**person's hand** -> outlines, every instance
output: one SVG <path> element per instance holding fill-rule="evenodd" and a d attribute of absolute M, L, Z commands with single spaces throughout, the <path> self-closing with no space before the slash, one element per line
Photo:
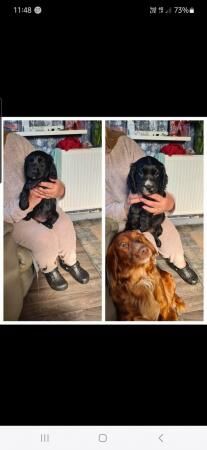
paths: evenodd
<path fill-rule="evenodd" d="M 55 179 L 49 179 L 52 181 L 48 182 L 40 182 L 37 187 L 36 186 L 33 190 L 35 194 L 40 196 L 42 198 L 40 199 L 60 198 L 62 198 L 65 192 L 65 188 L 63 183 L 59 180 L 58 179 L 54 180 Z"/>
<path fill-rule="evenodd" d="M 139 194 L 134 194 L 130 193 L 127 198 L 124 206 L 126 213 L 128 214 L 129 209 L 131 205 L 135 203 L 139 203 L 141 200 L 141 196 L 137 195 Z"/>
<path fill-rule="evenodd" d="M 154 200 L 149 200 L 145 198 L 141 197 L 140 201 L 144 203 L 143 209 L 155 215 L 170 211 L 173 209 L 174 205 L 174 201 L 173 197 L 169 194 L 167 192 L 166 197 L 163 197 L 158 194 L 153 194 L 149 196 Z"/>
<path fill-rule="evenodd" d="M 33 208 L 32 209 L 42 200 L 41 196 L 34 192 L 34 189 L 32 189 L 31 191 L 30 189 L 29 196 L 29 208 Z"/>

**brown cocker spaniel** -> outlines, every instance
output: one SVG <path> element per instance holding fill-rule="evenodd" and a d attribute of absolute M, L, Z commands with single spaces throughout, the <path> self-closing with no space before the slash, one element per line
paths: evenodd
<path fill-rule="evenodd" d="M 185 309 L 185 303 L 178 296 L 175 291 L 176 286 L 173 276 L 169 273 L 160 269 L 156 265 L 156 251 L 153 245 L 148 241 L 144 235 L 136 231 L 125 231 L 116 235 L 109 246 L 107 253 L 106 265 L 107 267 L 107 276 L 109 287 L 109 291 L 117 310 L 118 320 L 125 321 L 138 321 L 142 320 L 155 321 L 173 321 L 178 320 L 178 314 Z"/>

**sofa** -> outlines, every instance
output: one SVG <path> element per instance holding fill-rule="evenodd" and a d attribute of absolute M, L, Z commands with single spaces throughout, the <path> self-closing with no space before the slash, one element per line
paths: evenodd
<path fill-rule="evenodd" d="M 19 245 L 17 245 L 12 236 L 13 226 L 11 223 L 4 223 L 4 321 L 18 321 L 20 317 L 23 306 L 23 301 L 32 283 L 34 276 L 34 272 L 32 256 L 31 252 L 25 248 Z"/>

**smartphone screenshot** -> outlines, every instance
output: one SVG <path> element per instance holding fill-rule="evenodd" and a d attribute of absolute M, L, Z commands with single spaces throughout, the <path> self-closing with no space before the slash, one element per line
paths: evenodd
<path fill-rule="evenodd" d="M 138 449 L 203 450 L 207 447 L 205 350 L 207 319 L 206 266 L 206 224 L 207 118 L 205 102 L 205 41 L 204 6 L 196 2 L 164 2 L 152 1 L 125 4 L 22 1 L 9 1 L 2 9 L 0 92 L 1 103 L 0 250 L 0 323 L 1 373 L 0 444 L 1 450 L 88 450 L 133 450 Z"/>

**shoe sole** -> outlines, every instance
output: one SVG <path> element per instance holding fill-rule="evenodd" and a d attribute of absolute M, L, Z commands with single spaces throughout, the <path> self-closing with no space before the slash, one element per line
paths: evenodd
<path fill-rule="evenodd" d="M 62 291 L 67 289 L 68 287 L 68 283 L 64 284 L 66 285 L 60 286 L 58 287 L 51 284 L 48 280 L 46 276 L 45 277 L 45 278 L 47 282 L 51 289 L 58 291 Z"/>
<path fill-rule="evenodd" d="M 63 291 L 67 289 L 68 288 L 68 284 L 67 286 L 59 287 L 59 288 L 52 286 L 49 282 L 48 284 L 51 288 L 52 289 L 58 291 Z"/>

